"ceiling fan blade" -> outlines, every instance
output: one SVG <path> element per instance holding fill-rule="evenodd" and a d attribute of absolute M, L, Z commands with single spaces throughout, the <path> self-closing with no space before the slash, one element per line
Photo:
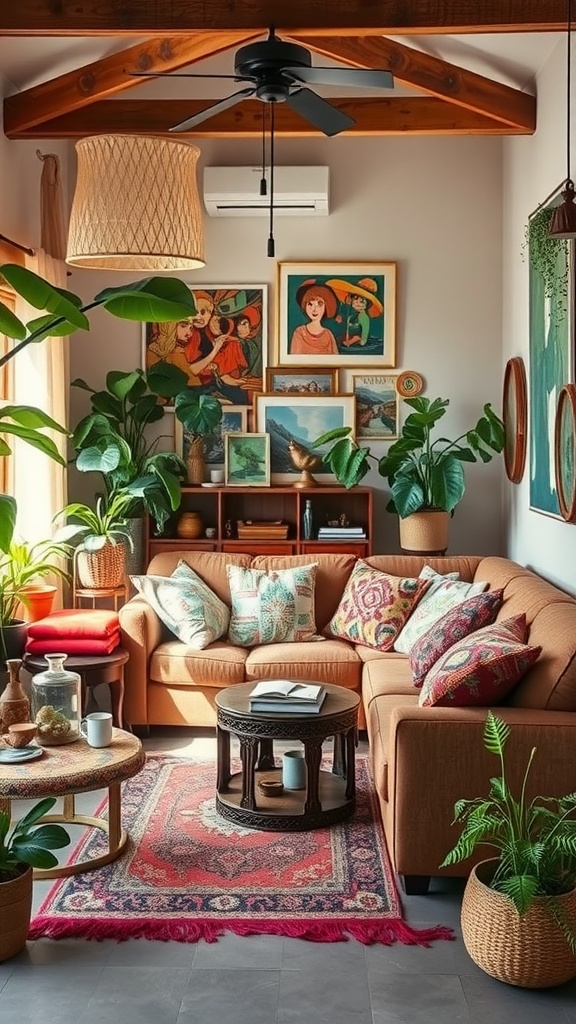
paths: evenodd
<path fill-rule="evenodd" d="M 253 88 L 241 90 L 214 104 L 210 105 L 184 121 L 170 128 L 169 132 L 183 132 L 189 130 L 205 120 L 225 110 L 239 102 L 244 98 L 254 95 L 256 90 Z"/>
<path fill-rule="evenodd" d="M 297 80 L 307 84 L 361 88 L 393 88 L 394 82 L 392 73 L 386 70 L 331 67 L 296 67 L 283 67 L 282 72 Z"/>
<path fill-rule="evenodd" d="M 183 78 L 199 78 L 222 79 L 227 79 L 235 81 L 251 81 L 251 79 L 234 75 L 222 74 L 184 73 L 175 72 L 126 72 L 130 77 Z"/>
<path fill-rule="evenodd" d="M 309 89 L 300 89 L 290 95 L 286 101 L 289 106 L 328 136 L 333 136 L 355 125 L 355 120 L 342 112 L 332 104 Z"/>

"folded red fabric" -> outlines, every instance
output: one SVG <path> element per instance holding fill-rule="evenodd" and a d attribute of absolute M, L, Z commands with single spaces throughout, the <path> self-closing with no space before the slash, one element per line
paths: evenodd
<path fill-rule="evenodd" d="M 26 652 L 35 655 L 42 655 L 54 653 L 60 653 L 79 656 L 101 656 L 111 654 L 120 643 L 120 633 L 118 632 L 107 639 L 90 638 L 76 639 L 64 638 L 48 640 L 44 639 L 28 639 L 26 646 Z"/>
<path fill-rule="evenodd" d="M 44 618 L 31 623 L 28 628 L 28 636 L 35 640 L 67 638 L 79 640 L 83 638 L 94 638 L 104 640 L 117 634 L 119 630 L 119 618 L 116 612 L 103 609 L 62 609 L 54 612 Z"/>

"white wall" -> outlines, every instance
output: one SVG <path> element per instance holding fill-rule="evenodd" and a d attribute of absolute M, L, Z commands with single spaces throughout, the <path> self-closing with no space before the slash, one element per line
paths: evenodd
<path fill-rule="evenodd" d="M 415 369 L 425 377 L 427 395 L 451 398 L 451 406 L 441 432 L 453 437 L 474 425 L 484 403 L 490 401 L 500 412 L 502 367 L 502 323 L 501 319 L 502 145 L 499 138 L 462 137 L 398 138 L 384 139 L 278 140 L 277 164 L 330 164 L 332 212 L 328 218 L 275 219 L 276 259 L 266 257 L 267 221 L 262 218 L 206 219 L 206 268 L 184 278 L 194 284 L 269 283 L 270 363 L 274 356 L 276 260 L 395 260 L 398 264 L 397 368 Z M 453 522 L 450 551 L 466 553 L 497 553 L 502 550 L 501 519 L 502 462 L 498 460 L 488 466 L 467 466 L 467 491 Z M 96 387 L 102 383 L 107 371 L 141 365 L 141 327 L 95 312 L 90 339 L 77 337 L 72 346 L 70 371 Z M 261 156 L 258 141 L 201 141 L 200 181 L 202 165 L 257 164 Z M 378 489 L 376 550 L 397 550 L 396 520 L 385 513 L 384 481 L 375 471 L 365 481 Z M 75 270 L 69 280 L 71 289 L 88 298 L 104 286 L 118 283 L 124 275 Z M 73 388 L 72 424 L 88 410 L 85 395 Z M 85 496 L 86 480 L 78 481 L 78 474 L 71 481 L 72 497 Z M 374 445 L 374 453 L 381 455 L 385 447 Z"/>
<path fill-rule="evenodd" d="M 566 44 L 561 40 L 537 78 L 538 114 L 537 132 L 531 137 L 506 139 L 504 147 L 504 207 L 503 230 L 504 261 L 503 290 L 503 364 L 512 356 L 522 356 L 529 374 L 529 315 L 528 266 L 523 247 L 528 216 L 559 184 L 566 176 Z M 511 557 L 535 570 L 571 593 L 576 593 L 576 525 L 529 510 L 529 459 L 527 464 L 522 484 L 515 486 L 507 482 L 504 488 L 504 525 L 507 551 Z M 576 151 L 573 147 L 572 174 L 576 172 L 574 163 Z"/>

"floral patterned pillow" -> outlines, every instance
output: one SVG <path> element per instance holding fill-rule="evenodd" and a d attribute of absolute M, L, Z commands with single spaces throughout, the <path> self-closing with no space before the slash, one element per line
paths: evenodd
<path fill-rule="evenodd" d="M 409 654 L 414 643 L 451 609 L 462 602 L 467 598 L 484 592 L 488 587 L 488 582 L 473 583 L 441 577 L 438 580 L 438 574 L 434 573 L 431 585 L 402 630 L 394 645 L 395 650 L 405 654 Z"/>
<path fill-rule="evenodd" d="M 323 638 L 316 635 L 315 614 L 315 588 L 317 563 L 286 569 L 268 571 L 229 565 L 227 571 L 231 594 L 232 608 L 229 630 L 229 640 L 235 645 L 248 647 L 265 644 L 309 641 Z"/>
<path fill-rule="evenodd" d="M 149 575 L 129 576 L 137 589 L 148 602 L 161 620 L 176 637 L 196 650 L 202 650 L 227 632 L 230 616 L 230 610 L 192 568 L 182 559 L 170 577 Z"/>
<path fill-rule="evenodd" d="M 413 644 L 409 656 L 414 685 L 418 687 L 422 686 L 425 677 L 437 660 L 457 642 L 493 622 L 503 601 L 503 589 L 496 589 L 470 597 L 449 611 Z"/>
<path fill-rule="evenodd" d="M 486 626 L 455 644 L 434 664 L 424 680 L 419 699 L 419 706 L 489 706 L 501 702 L 537 659 L 542 647 L 526 645 L 526 616 L 522 614 L 506 620 Z"/>
<path fill-rule="evenodd" d="M 355 565 L 335 614 L 325 629 L 329 635 L 383 651 L 390 650 L 395 640 L 411 612 L 429 585 L 429 580 L 393 576 L 378 570 L 360 559 Z"/>

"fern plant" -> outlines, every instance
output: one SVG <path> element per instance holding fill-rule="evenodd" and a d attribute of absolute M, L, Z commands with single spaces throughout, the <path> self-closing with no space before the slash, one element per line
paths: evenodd
<path fill-rule="evenodd" d="M 553 898 L 576 889 L 576 793 L 560 797 L 536 797 L 529 803 L 526 797 L 527 782 L 536 751 L 532 748 L 522 782 L 519 798 L 513 796 L 506 780 L 504 750 L 511 728 L 489 710 L 484 731 L 484 747 L 500 759 L 501 775 L 491 779 L 489 796 L 458 800 L 454 809 L 454 823 L 463 824 L 463 831 L 455 847 L 449 852 L 440 866 L 444 867 L 465 860 L 482 844 L 497 850 L 496 867 L 488 886 L 510 897 L 520 915 L 525 914 L 536 897 L 550 897 L 550 910 L 562 928 L 572 951 L 576 953 L 575 923 L 565 922 Z"/>

